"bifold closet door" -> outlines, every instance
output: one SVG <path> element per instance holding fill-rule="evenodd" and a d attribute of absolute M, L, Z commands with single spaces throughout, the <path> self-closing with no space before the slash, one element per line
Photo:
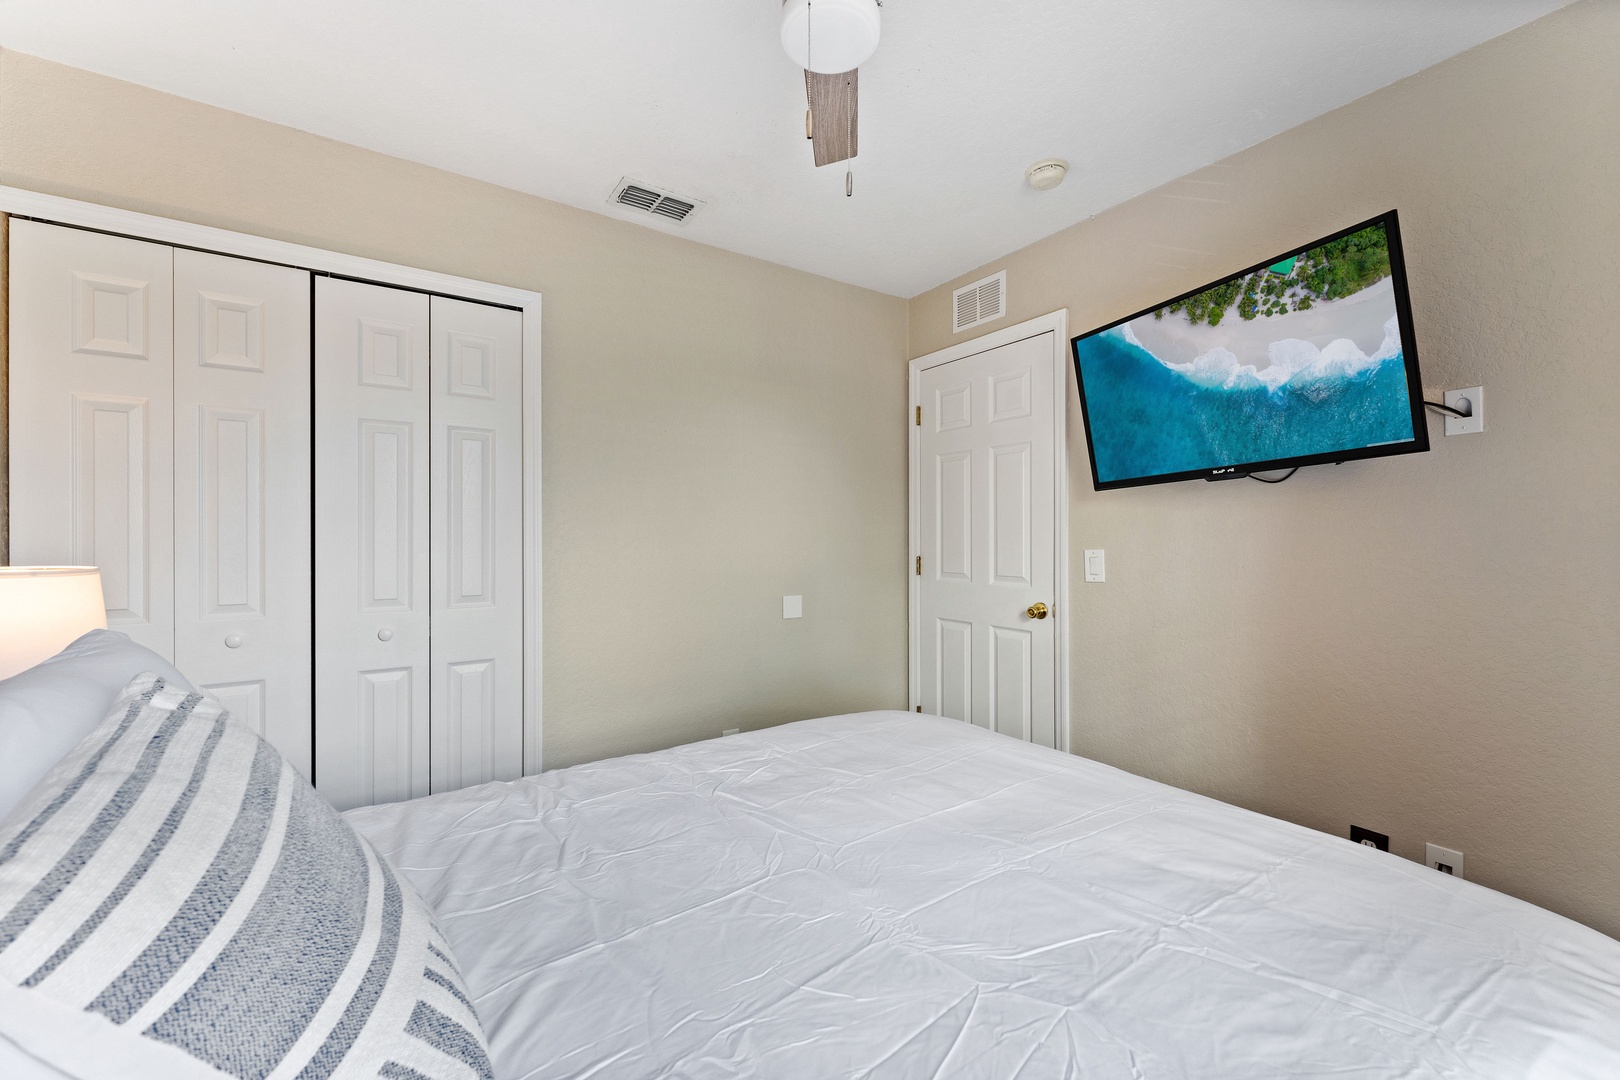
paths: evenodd
<path fill-rule="evenodd" d="M 10 236 L 10 557 L 14 565 L 92 565 L 100 567 L 109 627 L 174 660 L 172 248 L 94 232 L 13 219 Z"/>
<path fill-rule="evenodd" d="M 338 809 L 425 795 L 429 790 L 429 299 L 426 294 L 319 276 L 315 292 L 315 515 L 316 785 Z"/>
<path fill-rule="evenodd" d="M 175 663 L 195 684 L 216 696 L 235 717 L 264 735 L 305 777 L 311 774 L 313 689 L 311 570 L 310 275 L 308 271 L 187 250 L 174 251 L 175 354 Z"/>
<path fill-rule="evenodd" d="M 518 311 L 435 296 L 431 302 L 432 463 L 431 512 L 431 787 L 436 792 L 521 775 L 523 742 L 522 371 L 522 316 Z"/>

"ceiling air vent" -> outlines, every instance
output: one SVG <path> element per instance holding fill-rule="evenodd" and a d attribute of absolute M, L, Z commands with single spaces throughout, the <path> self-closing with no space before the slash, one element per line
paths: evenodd
<path fill-rule="evenodd" d="M 1004 269 L 992 277 L 986 278 L 953 291 L 953 332 L 960 332 L 1005 316 L 1005 291 L 1006 273 Z"/>
<path fill-rule="evenodd" d="M 633 208 L 680 223 L 701 209 L 704 205 L 701 201 L 681 197 L 626 178 L 619 182 L 610 201 L 616 204 Z"/>

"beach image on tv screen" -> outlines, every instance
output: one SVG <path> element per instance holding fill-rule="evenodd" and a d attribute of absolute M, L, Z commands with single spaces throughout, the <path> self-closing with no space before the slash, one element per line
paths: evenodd
<path fill-rule="evenodd" d="M 1328 453 L 1413 440 L 1414 431 L 1385 230 L 1380 223 L 1076 341 L 1098 481 L 1102 483 Z"/>

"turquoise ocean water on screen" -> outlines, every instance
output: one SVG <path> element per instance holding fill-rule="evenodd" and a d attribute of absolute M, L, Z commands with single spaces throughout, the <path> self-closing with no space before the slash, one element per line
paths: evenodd
<path fill-rule="evenodd" d="M 1212 370 L 1209 364 L 1170 365 L 1134 340 L 1129 323 L 1076 342 L 1099 482 L 1106 482 L 1343 451 L 1414 438 L 1404 358 L 1392 317 L 1384 344 L 1371 358 L 1359 353 L 1335 363 L 1331 347 L 1282 382 L 1255 377 L 1254 368 Z"/>

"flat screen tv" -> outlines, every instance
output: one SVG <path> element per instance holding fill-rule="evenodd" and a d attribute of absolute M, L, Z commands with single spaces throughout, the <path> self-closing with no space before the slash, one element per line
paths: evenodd
<path fill-rule="evenodd" d="M 1192 479 L 1222 480 L 1258 472 L 1429 450 L 1420 379 L 1396 212 L 1392 210 L 1071 340 L 1096 490 Z"/>

